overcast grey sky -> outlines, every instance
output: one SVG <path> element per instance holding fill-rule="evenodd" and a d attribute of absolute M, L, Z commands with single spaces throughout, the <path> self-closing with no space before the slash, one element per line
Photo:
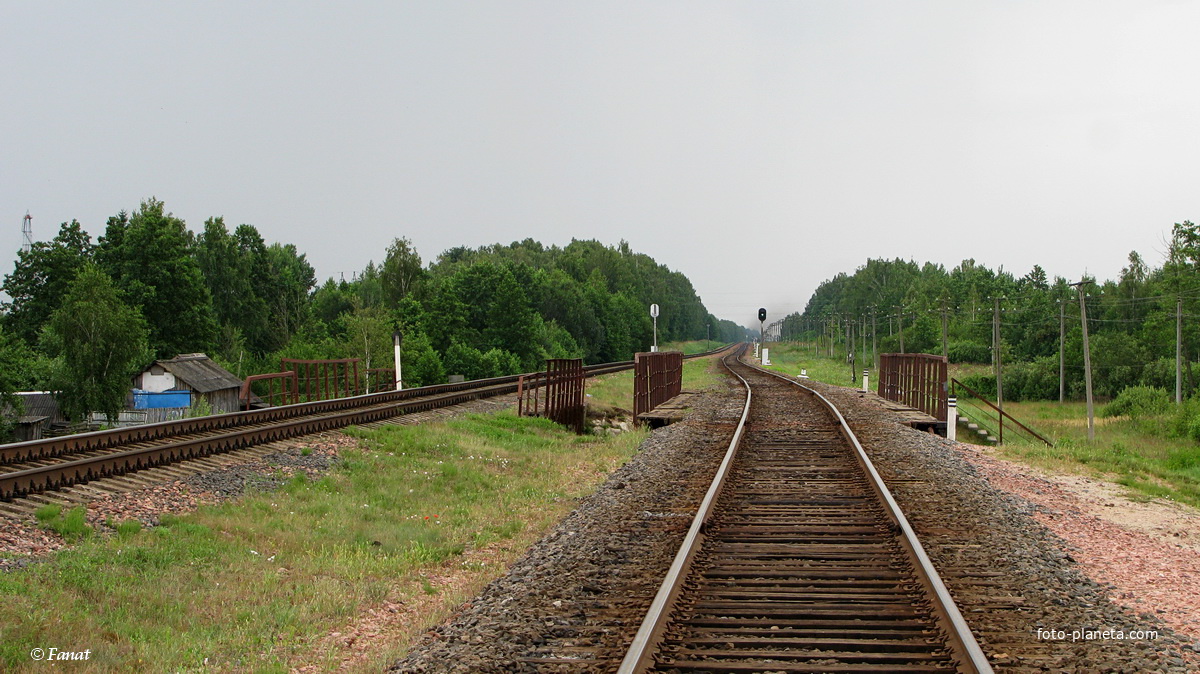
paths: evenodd
<path fill-rule="evenodd" d="M 767 306 L 773 319 L 801 308 L 821 281 L 875 257 L 925 259 L 953 266 L 966 257 L 1022 275 L 1039 262 L 1052 275 L 1114 277 L 1135 248 L 1157 266 L 1170 224 L 1200 215 L 1200 2 L 416 2 L 265 3 L 251 2 L 0 2 L 0 251 L 16 256 L 23 214 L 32 213 L 36 239 L 52 238 L 60 222 L 76 218 L 97 238 L 107 217 L 154 195 L 197 230 L 209 215 L 256 225 L 267 240 L 296 243 L 323 278 L 361 269 L 396 236 L 410 237 L 426 262 L 448 248 L 533 238 L 559 246 L 577 238 L 629 244 L 690 277 L 711 312 L 750 325 L 758 306 Z"/>

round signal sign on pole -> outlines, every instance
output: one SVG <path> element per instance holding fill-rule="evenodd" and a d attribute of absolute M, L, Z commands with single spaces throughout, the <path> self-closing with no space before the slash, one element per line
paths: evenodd
<path fill-rule="evenodd" d="M 656 304 L 651 304 L 650 309 L 650 314 L 652 318 L 657 318 L 659 314 L 659 306 Z"/>

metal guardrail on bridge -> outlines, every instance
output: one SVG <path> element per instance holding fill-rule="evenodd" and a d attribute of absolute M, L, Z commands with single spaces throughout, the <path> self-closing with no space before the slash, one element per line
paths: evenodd
<path fill-rule="evenodd" d="M 889 353 L 880 355 L 878 394 L 885 399 L 904 404 L 921 411 L 940 422 L 947 422 L 947 361 L 945 357 L 927 354 L 905 354 Z"/>
<path fill-rule="evenodd" d="M 682 381 L 683 355 L 680 351 L 637 353 L 634 359 L 634 417 L 636 418 L 679 394 Z"/>
<path fill-rule="evenodd" d="M 1036 439 L 1053 448 L 1054 443 L 1030 428 L 977 392 L 957 379 L 950 379 L 958 401 L 959 413 L 995 436 L 998 443 L 1003 445 L 1005 432 L 1005 420 L 1008 420 L 1010 432 L 1031 441 Z M 972 410 L 962 405 L 966 401 L 971 401 Z"/>

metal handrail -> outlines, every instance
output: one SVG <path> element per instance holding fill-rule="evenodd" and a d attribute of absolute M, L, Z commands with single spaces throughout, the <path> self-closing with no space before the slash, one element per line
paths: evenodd
<path fill-rule="evenodd" d="M 951 378 L 951 382 L 955 389 L 955 394 L 960 386 L 963 389 L 968 393 L 982 402 L 988 407 L 995 411 L 999 416 L 999 442 L 1003 443 L 1003 435 L 1004 419 L 1007 418 L 1010 422 L 1030 435 L 1053 448 L 1054 444 L 1043 436 L 1022 423 L 1014 417 L 971 388 L 955 378 Z"/>

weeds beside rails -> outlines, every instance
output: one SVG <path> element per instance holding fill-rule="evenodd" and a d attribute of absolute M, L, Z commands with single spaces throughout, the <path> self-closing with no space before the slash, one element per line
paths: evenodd
<path fill-rule="evenodd" d="M 1154 414 L 1135 412 L 1097 418 L 1095 442 L 1088 442 L 1085 403 L 1034 402 L 1006 403 L 1006 409 L 1018 417 L 1029 420 L 1055 440 L 1054 448 L 1011 441 L 998 448 L 1002 456 L 1060 472 L 1084 473 L 1128 487 L 1143 498 L 1165 498 L 1200 507 L 1200 443 L 1189 434 L 1190 421 L 1200 410 L 1200 401 L 1187 403 L 1177 410 L 1172 402 L 1166 411 L 1154 406 Z M 1126 402 L 1114 406 L 1113 411 L 1129 412 Z"/>
<path fill-rule="evenodd" d="M 78 540 L 77 544 L 25 569 L 0 574 L 0 671 L 41 671 L 29 654 L 33 648 L 90 651 L 89 671 L 283 671 L 312 663 L 323 669 L 342 661 L 349 646 L 326 635 L 348 630 L 359 616 L 386 603 L 410 603 L 422 595 L 444 612 L 495 576 L 573 507 L 574 498 L 590 492 L 612 470 L 633 455 L 645 433 L 578 436 L 546 420 L 502 414 L 468 416 L 440 423 L 347 431 L 360 440 L 359 449 L 343 451 L 343 464 L 316 480 L 299 473 L 277 491 L 258 493 L 182 516 L 163 516 L 155 528 L 120 522 L 117 536 L 91 536 L 82 520 L 83 510 L 42 509 L 38 521 Z M 386 647 L 361 666 L 374 672 L 403 651 L 405 639 L 389 639 Z M 452 588 L 438 580 L 453 574 L 458 581 Z M 413 629 L 423 631 L 429 618 L 422 615 Z"/>
<path fill-rule="evenodd" d="M 1128 487 L 1143 498 L 1165 498 L 1200 507 L 1200 399 L 1186 400 L 1178 407 L 1166 390 L 1146 387 L 1130 387 L 1102 410 L 1096 429 L 1096 441 L 1088 443 L 1085 405 L 1081 402 L 1005 402 L 1005 410 L 1054 439 L 1055 447 L 1011 439 L 998 449 L 1002 456 L 1058 472 L 1083 473 Z M 851 384 L 848 362 L 814 354 L 810 344 L 768 343 L 771 369 L 795 376 L 804 368 L 811 379 L 843 386 L 861 386 L 861 379 Z M 878 380 L 871 370 L 872 383 Z"/>

